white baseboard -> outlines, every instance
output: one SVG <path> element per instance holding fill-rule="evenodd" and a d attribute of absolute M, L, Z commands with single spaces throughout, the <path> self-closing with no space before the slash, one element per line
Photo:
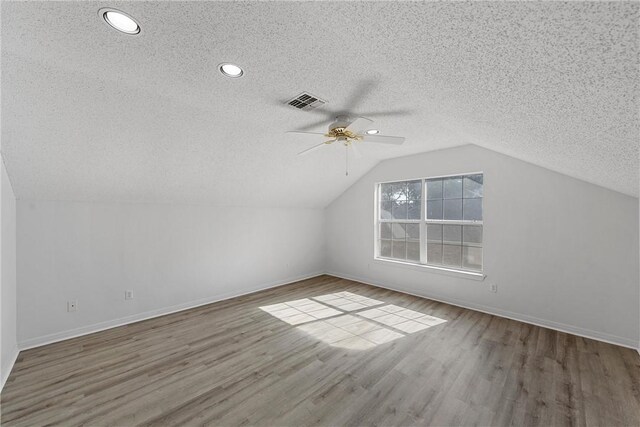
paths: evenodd
<path fill-rule="evenodd" d="M 83 327 L 25 340 L 18 343 L 19 350 L 25 350 L 129 324 L 221 301 L 258 292 L 326 274 L 341 278 L 355 281 L 378 287 L 433 300 L 506 318 L 531 324 L 579 336 L 634 349 L 640 354 L 640 348 L 639 343 L 627 338 L 585 329 L 574 326 L 546 320 L 527 315 L 512 312 L 477 304 L 467 301 L 433 295 L 412 293 L 405 290 L 370 281 L 366 279 L 337 272 L 318 272 L 311 274 L 268 283 L 238 292 L 233 292 L 222 294 L 212 297 L 159 309 L 112 320 L 89 325 Z M 7 378 L 3 376 L 3 382 Z"/>
<path fill-rule="evenodd" d="M 254 293 L 323 275 L 323 271 L 311 274 L 289 278 L 283 280 L 275 281 L 252 287 L 251 289 L 238 292 L 230 292 L 198 300 L 158 309 L 81 327 L 43 336 L 28 339 L 17 343 L 21 351 L 97 332 L 173 313 L 237 297 Z"/>
<path fill-rule="evenodd" d="M 494 308 L 466 301 L 436 295 L 422 294 L 423 295 L 413 293 L 397 288 L 378 283 L 374 283 L 365 279 L 338 272 L 328 272 L 325 274 L 345 279 L 351 280 L 378 287 L 423 298 L 429 299 L 485 313 L 547 328 L 575 335 L 637 350 L 640 355 L 640 348 L 639 343 L 631 339 L 591 330 L 586 329 L 575 326 L 542 319 L 527 315 Z"/>
<path fill-rule="evenodd" d="M 2 365 L 0 368 L 0 392 L 1 392 L 10 374 L 19 354 L 18 346 L 15 346 L 12 352 L 8 363 L 5 363 L 5 360 L 2 360 Z"/>

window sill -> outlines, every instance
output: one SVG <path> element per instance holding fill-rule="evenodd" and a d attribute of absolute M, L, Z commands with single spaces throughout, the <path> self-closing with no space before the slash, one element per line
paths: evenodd
<path fill-rule="evenodd" d="M 373 261 L 377 264 L 401 268 L 408 268 L 420 271 L 431 272 L 456 277 L 478 281 L 482 281 L 486 278 L 485 274 L 478 272 L 473 272 L 425 265 L 421 264 L 417 264 L 382 258 L 375 257 Z"/>

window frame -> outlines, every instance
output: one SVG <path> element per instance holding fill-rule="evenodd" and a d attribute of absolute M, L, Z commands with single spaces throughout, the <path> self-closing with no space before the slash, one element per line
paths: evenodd
<path fill-rule="evenodd" d="M 484 268 L 484 187 L 482 201 L 482 220 L 461 220 L 427 219 L 427 187 L 426 182 L 429 180 L 456 177 L 462 177 L 481 174 L 483 178 L 483 188 L 484 186 L 484 171 L 470 172 L 424 177 L 400 179 L 376 182 L 374 189 L 374 260 L 409 266 L 455 274 L 453 275 L 473 276 L 481 280 L 485 278 Z M 426 228 L 428 224 L 455 225 L 475 225 L 482 226 L 483 238 L 482 248 L 483 252 L 482 270 L 474 270 L 445 266 L 431 265 L 427 264 L 427 243 Z M 420 219 L 408 219 L 404 220 L 382 219 L 380 213 L 382 184 L 403 183 L 401 182 L 421 181 L 421 196 Z M 418 262 L 380 256 L 380 223 L 418 223 L 420 230 L 420 261 Z"/>

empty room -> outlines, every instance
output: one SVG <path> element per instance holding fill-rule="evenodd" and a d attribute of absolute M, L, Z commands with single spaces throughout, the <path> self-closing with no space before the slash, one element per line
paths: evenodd
<path fill-rule="evenodd" d="M 640 426 L 640 2 L 196 1 L 0 1 L 0 45 L 0 425 L 5 426 Z"/>

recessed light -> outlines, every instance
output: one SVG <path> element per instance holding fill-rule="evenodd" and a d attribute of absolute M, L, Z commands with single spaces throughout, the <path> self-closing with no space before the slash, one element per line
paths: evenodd
<path fill-rule="evenodd" d="M 232 64 L 226 63 L 219 65 L 219 69 L 222 74 L 228 77 L 237 78 L 237 77 L 241 77 L 243 75 L 243 71 L 239 66 Z"/>
<path fill-rule="evenodd" d="M 371 129 L 366 131 L 366 134 L 370 135 L 374 135 L 379 133 L 379 130 L 373 129 Z"/>
<path fill-rule="evenodd" d="M 129 15 L 119 10 L 108 8 L 99 9 L 99 14 L 105 22 L 115 29 L 126 34 L 134 35 L 140 33 L 140 28 L 137 22 Z"/>

